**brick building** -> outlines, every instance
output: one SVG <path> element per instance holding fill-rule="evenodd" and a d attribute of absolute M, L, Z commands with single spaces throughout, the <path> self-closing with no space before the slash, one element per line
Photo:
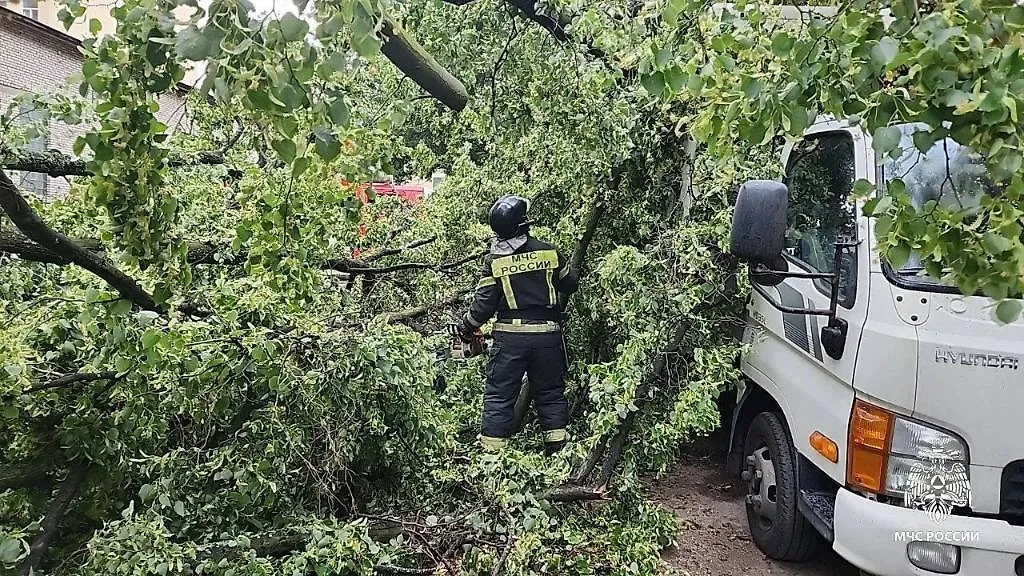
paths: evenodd
<path fill-rule="evenodd" d="M 79 51 L 80 39 L 48 25 L 48 19 L 56 19 L 55 0 L 0 0 L 0 111 L 4 111 L 15 96 L 23 92 L 53 92 L 67 90 L 77 93 L 77 86 L 68 86 L 68 77 L 81 70 L 82 57 Z M 75 138 L 85 129 L 81 126 L 70 126 L 56 122 L 51 124 L 48 137 L 33 142 L 29 148 L 37 150 L 55 149 L 70 154 Z M 23 188 L 45 198 L 59 197 L 68 190 L 68 182 L 62 178 L 51 178 L 35 174 L 12 174 Z M 183 83 L 173 92 L 162 95 L 158 99 L 161 107 L 157 116 L 174 130 L 185 113 L 185 96 L 189 87 Z"/>

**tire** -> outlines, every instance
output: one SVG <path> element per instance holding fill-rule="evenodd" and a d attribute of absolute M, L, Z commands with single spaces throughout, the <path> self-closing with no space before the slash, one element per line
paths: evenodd
<path fill-rule="evenodd" d="M 787 430 L 780 417 L 776 413 L 762 412 L 754 418 L 747 431 L 744 444 L 745 466 L 744 478 L 750 472 L 746 509 L 749 527 L 753 541 L 764 554 L 773 559 L 787 561 L 802 561 L 812 558 L 821 548 L 823 539 L 813 526 L 803 517 L 798 507 L 798 497 L 799 491 L 794 449 Z"/>

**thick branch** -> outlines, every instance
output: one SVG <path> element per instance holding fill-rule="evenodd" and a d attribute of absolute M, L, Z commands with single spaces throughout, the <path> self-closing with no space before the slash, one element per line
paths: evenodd
<path fill-rule="evenodd" d="M 382 267 L 371 267 L 365 266 L 365 262 L 346 258 L 327 260 L 323 268 L 356 275 L 377 275 L 409 270 L 425 270 L 448 271 L 473 261 L 485 255 L 487 251 L 475 253 L 453 262 L 441 264 L 411 262 Z"/>
<path fill-rule="evenodd" d="M 600 199 L 595 199 L 589 210 L 586 223 L 582 234 L 578 240 L 571 259 L 571 266 L 573 270 L 580 271 L 590 245 L 595 235 L 601 218 L 606 210 L 606 205 Z"/>
<path fill-rule="evenodd" d="M 416 240 L 404 246 L 397 248 L 384 249 L 363 258 L 363 262 L 366 263 L 372 262 L 386 257 L 396 255 L 408 250 L 411 250 L 434 242 L 437 238 L 436 235 L 422 239 Z"/>
<path fill-rule="evenodd" d="M 466 293 L 461 293 L 452 297 L 433 303 L 396 312 L 382 314 L 374 318 L 375 321 L 380 321 L 387 324 L 408 320 L 423 316 L 436 309 L 460 304 Z"/>
<path fill-rule="evenodd" d="M 608 493 L 602 489 L 576 486 L 561 486 L 550 491 L 543 495 L 542 498 L 551 502 L 578 502 L 585 501 L 606 500 L 610 499 Z"/>
<path fill-rule="evenodd" d="M 70 256 L 50 250 L 31 240 L 24 235 L 14 232 L 0 232 L 0 253 L 14 254 L 23 260 L 60 265 L 67 265 L 73 263 Z M 222 264 L 227 265 L 240 264 L 246 260 L 248 254 L 242 253 L 230 253 L 226 245 L 222 245 L 210 242 L 189 243 L 187 261 L 191 265 L 202 264 Z M 73 238 L 68 240 L 81 248 L 93 253 L 101 253 L 105 251 L 104 247 L 97 239 L 83 238 Z M 219 253 L 222 259 L 218 260 Z"/>
<path fill-rule="evenodd" d="M 99 380 L 108 380 L 116 377 L 116 373 L 111 371 L 98 373 L 79 373 L 62 376 L 48 382 L 31 387 L 25 390 L 25 393 L 29 393 L 68 386 L 73 384 L 85 382 L 91 382 Z"/>
<path fill-rule="evenodd" d="M 56 150 L 50 150 L 39 152 L 22 150 L 8 152 L 0 165 L 3 169 L 46 174 L 52 177 L 75 176 L 83 176 L 90 175 L 87 164 L 84 160 L 74 158 Z M 171 167 L 177 167 L 193 165 L 215 165 L 224 163 L 224 157 L 222 153 L 217 151 L 205 151 L 197 154 L 195 158 L 171 155 L 167 164 Z"/>
<path fill-rule="evenodd" d="M 234 541 L 210 543 L 197 548 L 196 557 L 198 561 L 210 560 L 215 562 L 236 557 L 250 550 L 254 551 L 257 557 L 282 557 L 303 546 L 309 541 L 309 535 L 305 533 L 286 529 L 282 529 L 251 537 L 249 548 L 238 546 Z"/>
<path fill-rule="evenodd" d="M 74 465 L 61 485 L 57 495 L 51 503 L 50 507 L 41 524 L 41 531 L 31 544 L 29 556 L 24 560 L 20 570 L 21 576 L 28 576 L 37 570 L 58 531 L 60 523 L 78 494 L 88 471 L 88 465 L 80 462 Z"/>
<path fill-rule="evenodd" d="M 463 110 L 470 98 L 464 84 L 440 64 L 421 46 L 414 40 L 406 35 L 399 25 L 385 20 L 383 28 L 384 43 L 381 50 L 386 57 L 428 93 L 456 112 Z"/>
<path fill-rule="evenodd" d="M 53 460 L 42 455 L 37 456 L 18 464 L 4 468 L 0 473 L 0 492 L 11 489 L 32 488 L 38 486 L 46 481 L 57 465 Z"/>
<path fill-rule="evenodd" d="M 387 249 L 363 261 L 347 258 L 329 259 L 321 267 L 355 275 L 379 275 L 408 270 L 424 270 L 449 271 L 482 257 L 487 252 L 478 252 L 452 262 L 440 264 L 411 262 L 384 267 L 374 267 L 366 266 L 367 261 L 402 252 L 432 242 L 433 238 L 416 241 L 405 247 L 397 249 Z M 59 252 L 43 246 L 21 233 L 0 233 L 0 253 L 17 254 L 22 260 L 62 265 L 76 263 L 68 252 Z M 187 263 L 194 265 L 206 264 L 213 265 L 238 265 L 244 263 L 248 256 L 245 252 L 231 253 L 226 246 L 212 242 L 195 242 L 188 245 Z M 104 246 L 96 239 L 68 239 L 66 241 L 86 251 L 98 254 L 104 252 Z"/>
<path fill-rule="evenodd" d="M 149 293 L 134 279 L 123 273 L 109 260 L 79 246 L 62 234 L 52 229 L 37 215 L 4 172 L 0 169 L 0 205 L 22 233 L 27 237 L 41 246 L 53 252 L 64 256 L 69 260 L 103 279 L 123 296 L 143 309 L 159 312 L 164 312 Z"/>

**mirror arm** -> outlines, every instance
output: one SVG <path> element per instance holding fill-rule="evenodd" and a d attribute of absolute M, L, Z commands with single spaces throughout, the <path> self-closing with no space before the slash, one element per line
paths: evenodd
<path fill-rule="evenodd" d="M 753 290 L 759 294 L 774 308 L 784 313 L 807 315 L 816 315 L 821 316 L 834 317 L 835 310 L 825 309 L 817 309 L 799 308 L 786 306 L 776 301 L 768 292 L 765 288 L 760 285 L 755 283 L 751 283 Z M 824 276 L 833 277 L 828 274 Z"/>
<path fill-rule="evenodd" d="M 784 272 L 774 270 L 762 264 L 759 263 L 753 266 L 753 272 L 765 274 L 769 274 L 784 278 L 817 279 L 822 279 L 831 280 L 836 276 L 832 273 L 810 272 Z"/>

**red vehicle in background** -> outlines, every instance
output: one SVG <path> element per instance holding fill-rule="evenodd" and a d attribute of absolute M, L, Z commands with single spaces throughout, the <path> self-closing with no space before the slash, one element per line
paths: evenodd
<path fill-rule="evenodd" d="M 374 182 L 372 183 L 364 183 L 357 186 L 354 193 L 356 197 L 364 206 L 371 203 L 367 190 L 371 188 L 376 196 L 396 196 L 412 206 L 416 206 L 423 201 L 424 193 L 424 185 L 404 185 L 387 182 Z M 357 229 L 359 239 L 366 237 L 368 231 L 367 225 L 362 217 Z M 358 259 L 365 249 L 353 248 L 352 257 Z M 341 181 L 342 186 L 350 186 L 350 183 L 343 179 Z"/>

